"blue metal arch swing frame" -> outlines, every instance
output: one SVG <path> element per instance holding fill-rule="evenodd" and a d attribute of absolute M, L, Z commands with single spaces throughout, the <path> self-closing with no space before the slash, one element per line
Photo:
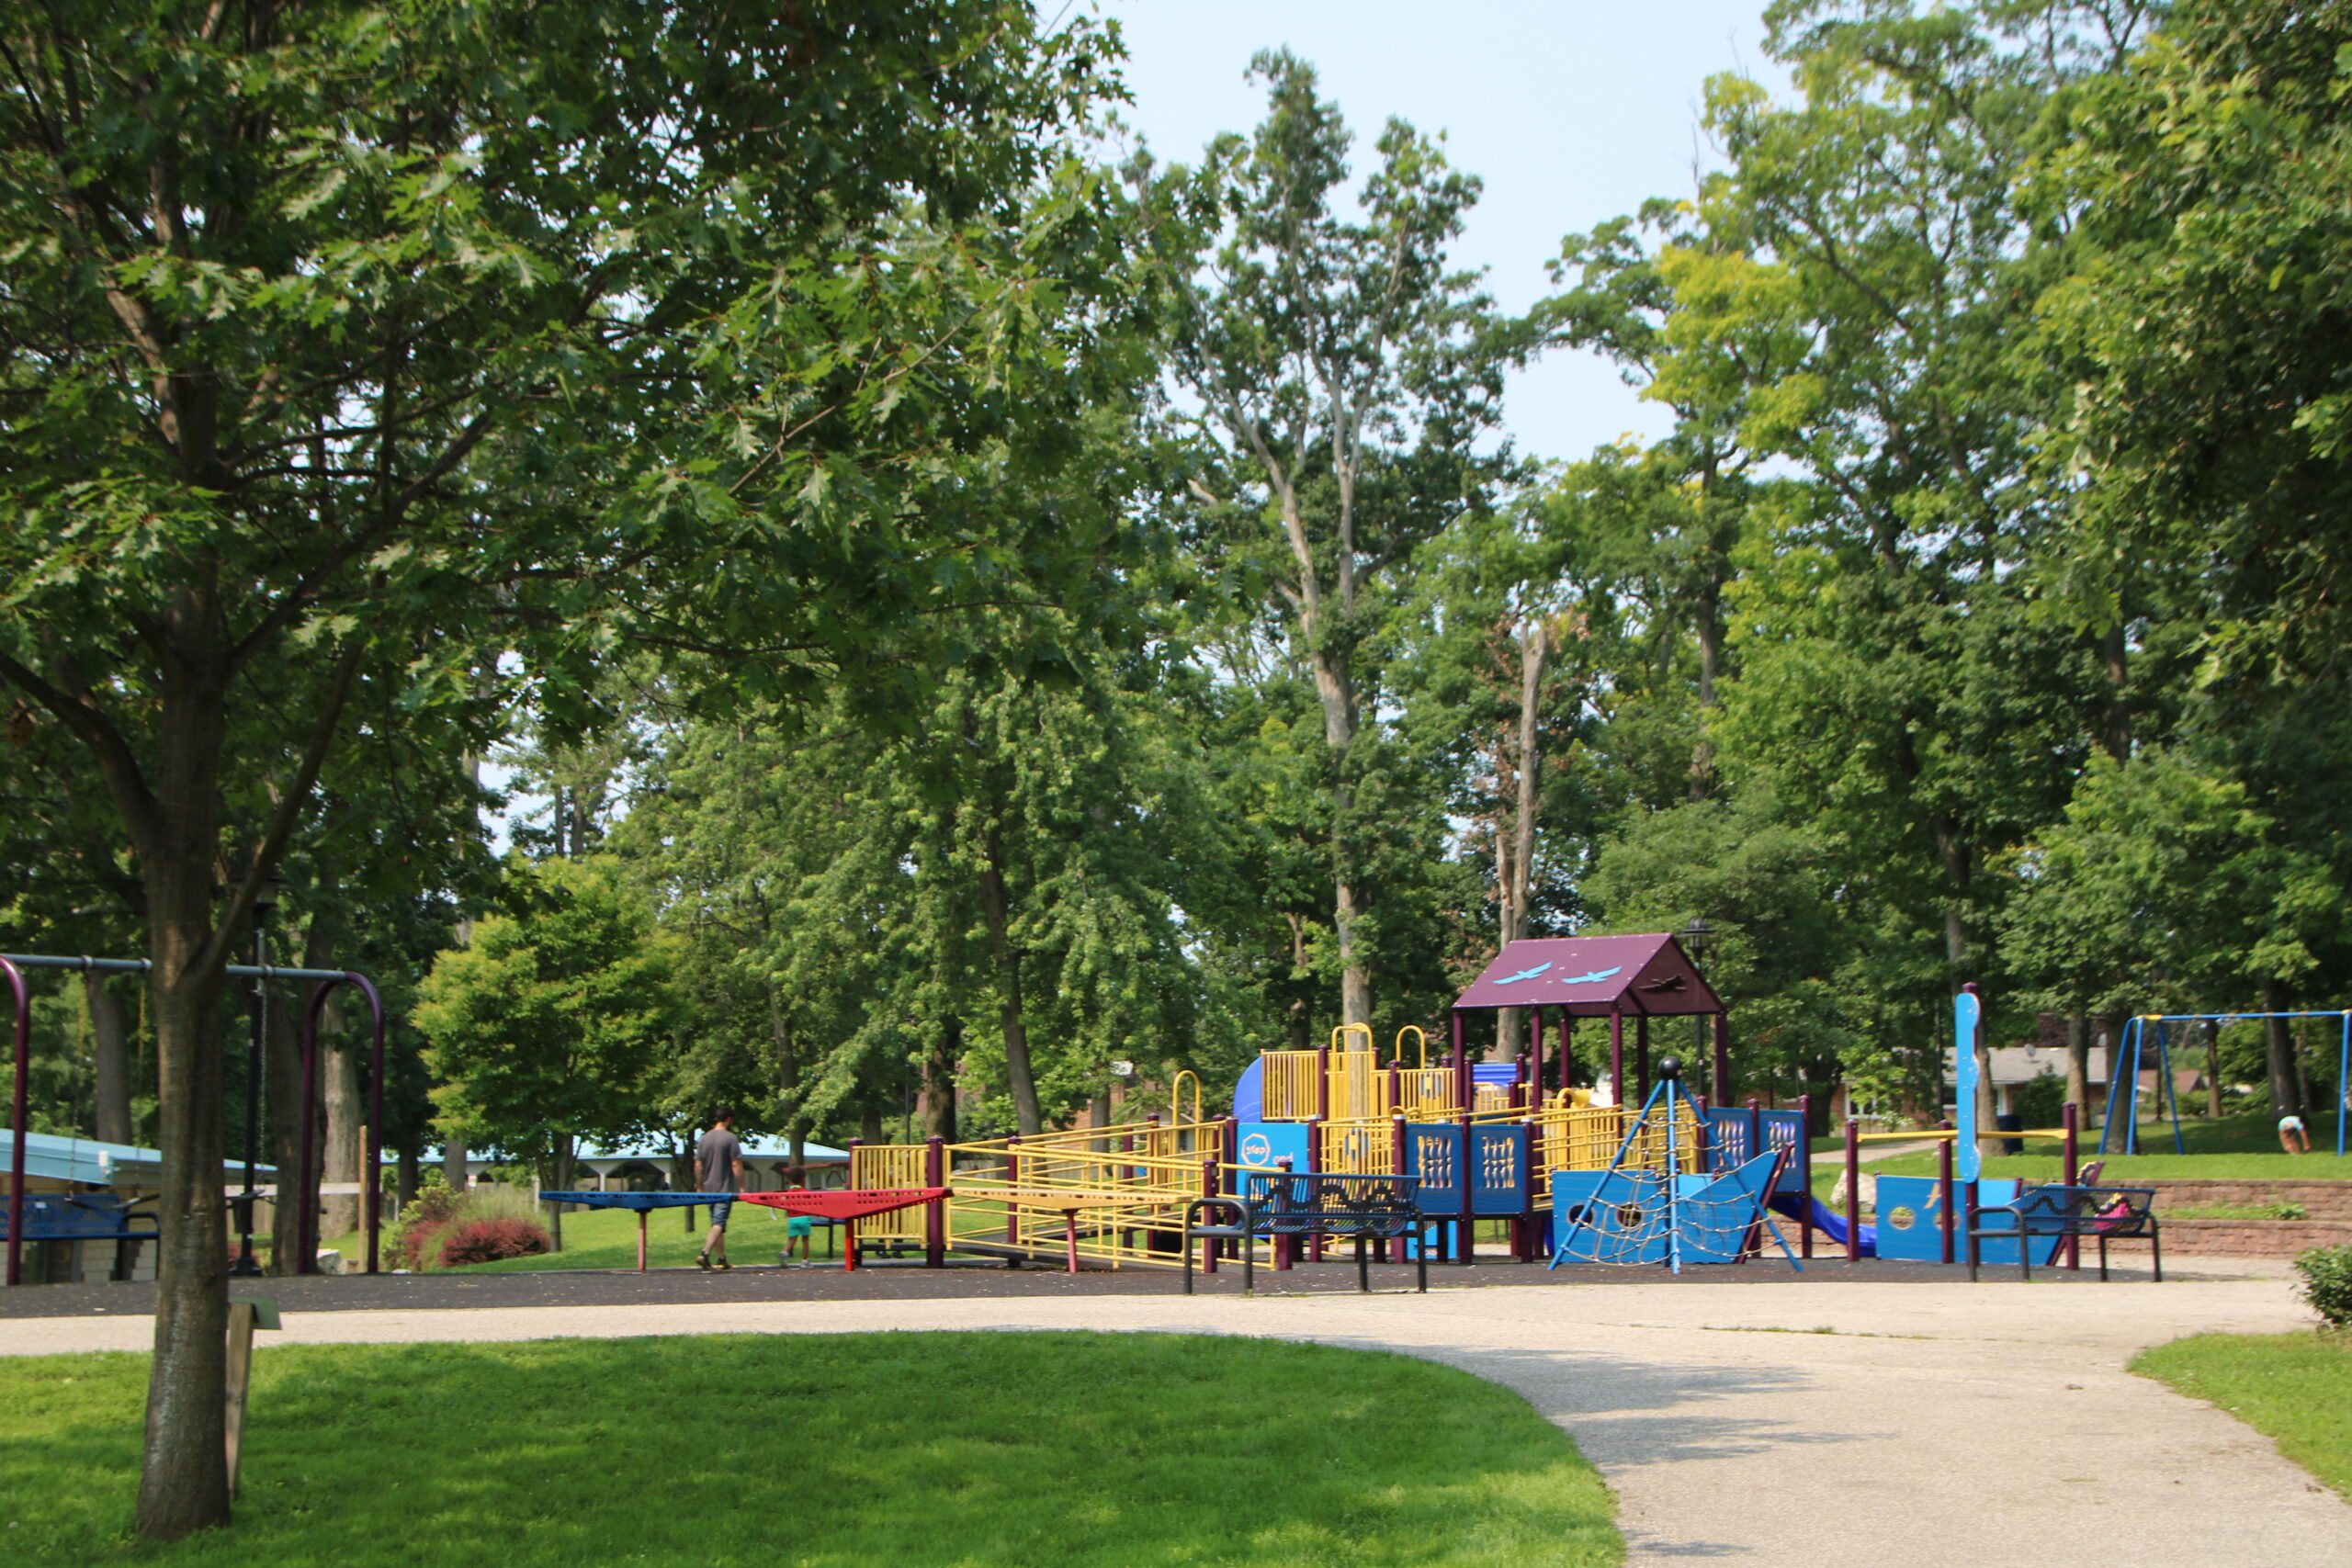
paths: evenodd
<path fill-rule="evenodd" d="M 2331 1018 L 2340 1021 L 2335 1154 L 2345 1156 L 2347 1145 L 2347 1083 L 2352 1083 L 2352 1010 L 2308 1010 L 2289 1011 L 2133 1016 L 2126 1024 L 2122 1040 L 2111 1053 L 2109 1064 L 2109 1089 L 2098 1152 L 2109 1155 L 2109 1138 L 2117 1120 L 2118 1098 L 2127 1081 L 2133 1087 L 2125 1112 L 2124 1154 L 2137 1151 L 2138 1105 L 2137 1084 L 2145 1048 L 2146 1024 L 2154 1023 L 2160 1090 L 2169 1100 L 2177 1152 L 2186 1153 L 2169 1061 L 2167 1025 L 2174 1023 L 2245 1021 L 2275 1019 Z M 2128 1052 L 2130 1065 L 2127 1077 L 2123 1063 Z"/>

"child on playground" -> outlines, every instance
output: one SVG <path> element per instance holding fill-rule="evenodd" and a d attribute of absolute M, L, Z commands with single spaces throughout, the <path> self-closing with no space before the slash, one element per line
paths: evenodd
<path fill-rule="evenodd" d="M 780 1266 L 788 1268 L 795 1247 L 798 1249 L 803 1259 L 813 1262 L 812 1243 L 813 1217 L 802 1214 L 786 1215 L 786 1241 L 780 1258 Z M 789 1190 L 799 1191 L 807 1190 L 801 1183 L 795 1183 Z"/>
<path fill-rule="evenodd" d="M 2278 1123 L 2278 1136 L 2284 1152 L 2290 1154 L 2307 1154 L 2311 1152 L 2311 1145 L 2305 1125 L 2300 1115 L 2289 1114 L 2280 1117 Z"/>

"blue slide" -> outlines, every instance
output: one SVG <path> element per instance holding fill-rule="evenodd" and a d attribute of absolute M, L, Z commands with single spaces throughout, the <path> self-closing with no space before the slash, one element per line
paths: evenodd
<path fill-rule="evenodd" d="M 1848 1238 L 1844 1215 L 1826 1206 L 1811 1193 L 1775 1191 L 1770 1200 L 1771 1210 L 1792 1219 L 1804 1220 L 1807 1217 L 1805 1206 L 1810 1205 L 1810 1220 L 1813 1227 L 1826 1234 L 1832 1244 L 1842 1247 Z M 1865 1224 L 1860 1226 L 1860 1254 L 1866 1257 L 1877 1257 L 1877 1237 L 1875 1225 Z"/>

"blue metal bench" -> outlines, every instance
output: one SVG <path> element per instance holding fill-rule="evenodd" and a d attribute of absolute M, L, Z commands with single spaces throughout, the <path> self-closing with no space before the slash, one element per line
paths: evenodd
<path fill-rule="evenodd" d="M 2022 1277 L 2030 1279 L 2030 1238 L 2093 1236 L 2098 1242 L 2100 1280 L 2109 1279 L 2108 1243 L 2117 1237 L 2146 1238 L 2151 1241 L 2154 1280 L 2162 1282 L 2160 1225 L 2154 1211 L 2154 1189 L 2106 1186 L 2048 1184 L 2026 1188 L 2011 1202 L 1981 1206 L 1968 1213 L 1966 1235 L 1969 1279 L 1976 1280 L 1982 1240 L 2018 1239 Z M 2006 1215 L 2010 1224 L 1998 1229 L 1986 1227 L 1987 1216 Z"/>
<path fill-rule="evenodd" d="M 1428 1246 L 1425 1233 L 1444 1219 L 1420 1213 L 1418 1178 L 1332 1173 L 1248 1172 L 1239 1193 L 1189 1201 L 1183 1235 L 1185 1292 L 1192 1294 L 1193 1240 L 1240 1239 L 1247 1290 L 1254 1283 L 1249 1242 L 1261 1237 L 1322 1235 L 1354 1239 L 1360 1291 L 1369 1291 L 1367 1243 L 1409 1236 L 1420 1238 L 1414 1249 L 1418 1289 L 1426 1291 Z M 1234 1218 L 1226 1224 L 1202 1224 L 1203 1213 L 1218 1210 Z"/>
<path fill-rule="evenodd" d="M 157 1216 L 137 1211 L 137 1204 L 153 1200 L 128 1200 L 110 1192 L 59 1193 L 28 1191 L 23 1195 L 24 1241 L 57 1243 L 111 1241 L 117 1244 L 117 1263 L 110 1274 L 121 1273 L 120 1246 L 124 1243 L 161 1239 Z M 7 1238 L 7 1204 L 0 1201 L 0 1242 Z"/>

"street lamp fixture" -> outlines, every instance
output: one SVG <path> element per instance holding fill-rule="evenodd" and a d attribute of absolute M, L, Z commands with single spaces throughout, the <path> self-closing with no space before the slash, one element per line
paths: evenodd
<path fill-rule="evenodd" d="M 256 975 L 250 984 L 250 1020 L 246 1088 L 243 1189 L 235 1203 L 239 1213 L 240 1251 L 228 1271 L 233 1276 L 256 1276 L 262 1272 L 253 1251 L 253 1224 L 262 1101 L 261 1088 L 267 1001 L 266 978 Z M 257 967 L 267 966 L 266 923 L 286 886 L 285 880 L 274 870 L 254 895 L 253 905 L 254 964 Z M 286 1201 L 284 1172 L 278 1173 L 277 1201 Z"/>

